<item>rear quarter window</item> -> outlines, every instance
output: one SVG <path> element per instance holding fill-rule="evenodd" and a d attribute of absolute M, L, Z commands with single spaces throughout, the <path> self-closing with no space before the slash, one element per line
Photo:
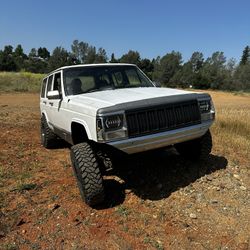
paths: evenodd
<path fill-rule="evenodd" d="M 44 98 L 45 96 L 45 92 L 46 88 L 47 78 L 46 78 L 44 79 L 43 80 L 41 90 L 41 98 Z"/>

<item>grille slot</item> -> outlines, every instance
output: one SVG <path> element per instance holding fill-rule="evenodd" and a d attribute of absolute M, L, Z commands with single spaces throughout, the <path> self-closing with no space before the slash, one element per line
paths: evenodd
<path fill-rule="evenodd" d="M 197 100 L 192 100 L 188 101 L 168 104 L 147 108 L 126 111 L 126 117 L 128 129 L 128 133 L 129 137 L 141 136 L 142 135 L 151 134 L 163 131 L 172 130 L 201 123 L 200 111 Z"/>

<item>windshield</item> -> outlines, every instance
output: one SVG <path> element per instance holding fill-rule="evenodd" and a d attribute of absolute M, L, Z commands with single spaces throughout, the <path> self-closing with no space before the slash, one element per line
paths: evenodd
<path fill-rule="evenodd" d="M 126 66 L 118 65 L 114 66 L 100 66 L 80 67 L 68 68 L 63 71 L 64 85 L 66 95 L 75 95 L 90 92 L 111 89 L 123 88 L 142 87 L 152 87 L 154 86 L 148 78 L 135 66 Z"/>

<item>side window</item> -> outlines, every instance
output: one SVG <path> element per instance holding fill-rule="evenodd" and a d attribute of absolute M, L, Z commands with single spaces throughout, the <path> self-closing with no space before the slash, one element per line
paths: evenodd
<path fill-rule="evenodd" d="M 49 75 L 48 81 L 46 95 L 47 97 L 47 94 L 50 90 L 51 92 L 52 85 L 53 75 L 51 75 L 50 77 Z"/>
<path fill-rule="evenodd" d="M 45 92 L 46 88 L 47 78 L 46 78 L 44 79 L 43 80 L 41 90 L 41 98 L 44 98 L 45 96 Z"/>
<path fill-rule="evenodd" d="M 58 90 L 61 95 L 61 73 L 59 72 L 60 73 L 56 73 L 54 77 L 53 88 L 53 90 Z"/>

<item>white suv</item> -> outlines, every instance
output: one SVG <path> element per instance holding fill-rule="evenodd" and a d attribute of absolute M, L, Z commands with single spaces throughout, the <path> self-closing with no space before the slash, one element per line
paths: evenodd
<path fill-rule="evenodd" d="M 78 65 L 62 67 L 52 72 L 43 80 L 40 99 L 41 121 L 41 137 L 42 145 L 47 148 L 54 147 L 58 137 L 63 139 L 72 145 L 71 150 L 71 157 L 74 171 L 82 197 L 86 203 L 92 206 L 104 201 L 104 191 L 101 170 L 102 166 L 107 165 L 105 161 L 106 155 L 115 154 L 120 151 L 130 154 L 173 145 L 181 155 L 192 159 L 207 157 L 211 151 L 212 141 L 209 129 L 215 119 L 215 111 L 210 95 L 174 89 L 156 87 L 137 66 L 129 64 L 94 64 L 90 65 Z"/>

